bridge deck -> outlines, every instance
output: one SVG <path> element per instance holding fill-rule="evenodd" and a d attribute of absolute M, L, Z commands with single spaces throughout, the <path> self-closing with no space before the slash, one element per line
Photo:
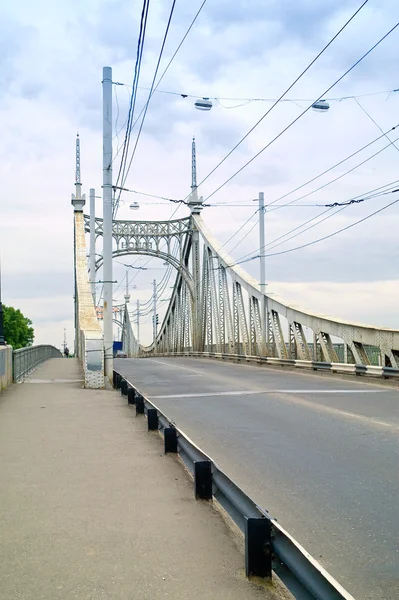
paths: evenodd
<path fill-rule="evenodd" d="M 117 359 L 115 367 L 130 380 L 195 442 L 261 506 L 266 509 L 356 598 L 375 600 L 397 600 L 399 596 L 399 476 L 399 392 L 391 385 L 333 377 L 204 359 L 176 358 L 148 358 L 139 360 Z"/>
<path fill-rule="evenodd" d="M 124 399 L 114 391 L 82 390 L 82 375 L 76 360 L 53 359 L 37 370 L 26 383 L 9 388 L 0 398 L 0 445 L 1 467 L 0 502 L 0 596 L 9 600 L 129 600 L 152 600 L 172 598 L 176 600 L 220 598 L 227 600 L 270 598 L 276 594 L 244 579 L 243 558 L 221 518 L 208 504 L 194 501 L 191 481 L 175 458 L 163 456 L 161 442 L 156 434 L 147 434 L 145 420 L 134 418 Z"/>

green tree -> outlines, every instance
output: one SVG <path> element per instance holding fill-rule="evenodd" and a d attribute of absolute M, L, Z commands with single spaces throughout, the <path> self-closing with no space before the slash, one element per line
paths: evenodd
<path fill-rule="evenodd" d="M 31 326 L 32 322 L 29 318 L 25 317 L 19 309 L 17 309 L 3 305 L 4 336 L 6 343 L 12 346 L 14 350 L 31 345 L 34 339 L 34 330 Z"/>

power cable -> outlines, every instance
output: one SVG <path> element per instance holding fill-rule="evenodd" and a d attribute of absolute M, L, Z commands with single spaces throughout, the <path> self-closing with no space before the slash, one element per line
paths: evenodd
<path fill-rule="evenodd" d="M 399 147 L 393 142 L 378 124 L 374 119 L 367 111 L 358 100 L 357 98 L 353 98 L 358 105 L 361 109 L 366 115 L 376 126 L 397 151 L 399 151 Z"/>
<path fill-rule="evenodd" d="M 266 254 L 265 257 L 269 257 L 284 254 L 304 248 L 315 244 L 330 238 L 359 224 L 365 221 L 378 214 L 399 202 L 399 199 L 398 199 L 365 217 L 343 228 L 323 237 L 303 245 L 283 251 L 271 254 Z"/>
<path fill-rule="evenodd" d="M 395 188 L 399 184 L 399 180 L 394 181 L 371 190 L 362 195 L 359 195 L 343 203 L 335 203 L 334 205 L 330 205 L 327 210 L 306 221 L 300 225 L 292 229 L 264 245 L 264 246 L 258 249 L 258 253 L 263 251 L 285 237 L 304 227 L 308 224 L 319 218 L 325 214 L 330 212 L 333 207 L 342 206 L 345 208 L 351 204 L 361 202 L 378 197 L 399 191 Z M 312 227 L 333 216 L 339 211 L 335 211 L 326 218 L 312 226 Z M 252 255 L 252 252 L 251 252 L 237 259 L 241 261 Z M 382 189 L 392 187 L 395 189 L 381 191 Z M 304 232 L 299 232 L 295 237 Z M 288 239 L 280 243 L 285 243 Z"/>
<path fill-rule="evenodd" d="M 123 181 L 124 172 L 125 172 L 132 127 L 132 123 L 137 95 L 137 87 L 140 75 L 141 66 L 145 37 L 147 24 L 149 4 L 150 0 L 143 0 L 143 4 L 142 8 L 138 41 L 137 45 L 136 58 L 133 82 L 128 114 L 125 137 L 120 165 L 116 183 L 116 187 L 121 179 Z M 117 208 L 113 207 L 116 215 Z M 116 156 L 114 158 L 115 161 Z"/>
<path fill-rule="evenodd" d="M 328 48 L 368 2 L 368 0 L 365 0 L 356 11 L 346 22 L 334 36 L 324 47 L 294 81 L 273 104 L 266 112 L 238 143 L 232 149 L 197 186 L 198 187 L 204 183 L 227 159 L 242 143 L 252 132 L 270 113 L 284 97 L 305 74 Z M 323 97 L 321 95 L 318 100 Z"/>
<path fill-rule="evenodd" d="M 174 11 L 176 0 L 173 1 L 167 24 L 158 59 L 150 90 L 147 101 L 144 108 L 144 112 L 139 129 L 136 140 L 127 170 L 124 174 L 122 178 L 122 188 L 125 183 L 133 161 L 141 134 L 150 101 L 152 96 L 155 83 L 163 53 L 171 22 Z"/>
<path fill-rule="evenodd" d="M 236 106 L 232 107 L 223 106 L 220 102 L 220 100 L 242 102 L 243 104 L 236 105 L 238 107 L 243 106 L 249 103 L 258 102 L 268 102 L 273 103 L 279 100 L 275 98 L 253 98 L 210 96 L 207 94 L 191 94 L 157 89 L 153 92 L 177 96 L 184 98 L 205 98 L 217 101 L 222 107 L 227 109 L 236 108 Z M 399 87 L 398 89 L 387 90 L 383 91 L 352 95 L 348 95 L 340 97 L 331 97 L 333 98 L 326 97 L 323 99 L 329 102 L 341 102 L 345 100 L 381 95 L 391 94 L 399 91 Z M 313 102 L 312 98 L 284 98 L 279 102 L 290 102 L 294 103 L 299 102 Z M 151 88 L 140 86 L 139 89 L 148 90 Z M 127 87 L 132 87 L 125 84 L 121 84 Z"/>
<path fill-rule="evenodd" d="M 211 194 L 207 196 L 205 200 L 207 200 L 215 194 L 240 173 L 278 139 L 303 116 L 313 107 L 310 105 L 298 116 L 256 154 L 231 176 L 222 184 L 215 189 Z M 399 21 L 395 26 L 390 29 L 384 36 L 356 61 L 356 62 L 314 101 L 317 102 L 321 99 L 350 72 L 361 62 L 383 41 L 399 26 Z M 276 105 L 273 105 L 265 114 L 229 153 L 200 183 L 197 187 L 198 187 L 219 167 L 254 129 L 272 109 Z"/>

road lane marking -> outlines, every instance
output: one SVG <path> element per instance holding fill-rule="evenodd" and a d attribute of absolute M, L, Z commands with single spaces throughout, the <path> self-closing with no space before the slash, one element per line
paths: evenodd
<path fill-rule="evenodd" d="M 151 361 L 162 365 L 169 368 L 174 368 L 193 372 L 202 375 L 204 375 L 204 371 L 201 371 L 189 368 L 168 363 L 154 359 L 150 359 Z"/>
<path fill-rule="evenodd" d="M 290 397 L 290 395 L 301 393 L 313 394 L 330 393 L 340 394 L 344 393 L 355 394 L 365 394 L 388 393 L 389 390 L 292 390 L 281 390 L 238 390 L 233 391 L 193 393 L 189 394 L 176 394 L 148 396 L 148 400 L 157 399 L 172 399 L 199 398 L 237 396 L 243 396 L 265 394 L 282 394 L 277 400 L 294 404 L 320 412 L 326 412 L 341 417 L 353 419 L 369 425 L 375 425 L 390 429 L 391 431 L 395 430 L 399 431 L 399 426 L 395 423 L 389 423 L 370 417 L 342 410 L 337 408 L 316 403 L 306 399 L 297 397 Z"/>
<path fill-rule="evenodd" d="M 386 393 L 390 390 L 322 390 L 282 389 L 267 390 L 239 390 L 215 392 L 203 392 L 184 394 L 179 394 L 159 395 L 149 396 L 149 399 L 159 399 L 182 398 L 208 397 L 219 396 L 255 395 L 260 394 L 282 393 L 287 394 L 297 394 L 301 393 L 310 394 L 343 394 L 341 393 L 350 394 L 365 394 Z"/>

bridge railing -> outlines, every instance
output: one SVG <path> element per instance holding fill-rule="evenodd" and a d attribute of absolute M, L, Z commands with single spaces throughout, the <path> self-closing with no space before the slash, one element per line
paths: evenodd
<path fill-rule="evenodd" d="M 13 379 L 12 364 L 12 356 L 13 350 L 11 346 L 5 345 L 0 347 L 0 392 L 12 383 Z"/>
<path fill-rule="evenodd" d="M 77 320 L 76 327 L 76 333 L 77 339 L 76 348 L 78 356 L 82 363 L 84 374 L 85 388 L 104 388 L 104 347 L 102 330 L 97 318 L 92 294 L 88 277 L 86 258 L 86 251 L 84 217 L 82 212 L 75 211 L 75 265 L 76 287 L 76 316 Z"/>
<path fill-rule="evenodd" d="M 41 364 L 46 361 L 52 358 L 61 358 L 62 354 L 60 350 L 50 345 L 37 345 L 23 348 L 13 351 L 13 378 L 14 382 L 18 382 L 22 380 Z"/>

